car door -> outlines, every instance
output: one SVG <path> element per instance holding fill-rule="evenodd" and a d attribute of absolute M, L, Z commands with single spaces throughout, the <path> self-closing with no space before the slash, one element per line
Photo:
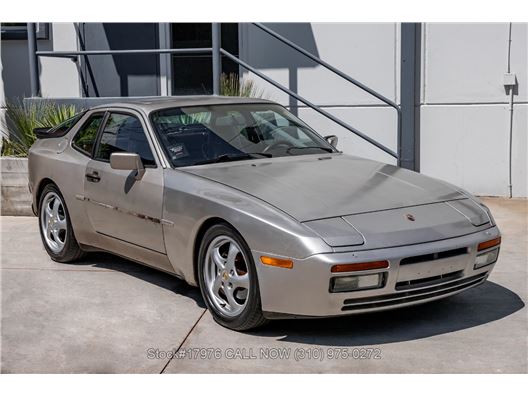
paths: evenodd
<path fill-rule="evenodd" d="M 146 126 L 142 116 L 138 112 L 120 111 L 108 111 L 103 125 L 99 132 L 92 159 L 87 163 L 84 185 L 84 196 L 88 218 L 97 233 L 153 251 L 165 253 L 161 221 L 163 198 L 163 171 L 153 154 L 152 143 L 146 132 Z M 135 171 L 111 169 L 110 157 L 113 152 L 131 152 L 139 154 L 144 165 L 145 172 L 141 180 L 135 180 Z"/>

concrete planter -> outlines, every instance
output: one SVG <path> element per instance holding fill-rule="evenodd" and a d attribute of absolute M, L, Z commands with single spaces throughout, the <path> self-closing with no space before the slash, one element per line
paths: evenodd
<path fill-rule="evenodd" d="M 33 216 L 31 208 L 31 195 L 28 188 L 28 163 L 27 158 L 0 157 L 1 173 L 1 215 L 28 216 Z"/>

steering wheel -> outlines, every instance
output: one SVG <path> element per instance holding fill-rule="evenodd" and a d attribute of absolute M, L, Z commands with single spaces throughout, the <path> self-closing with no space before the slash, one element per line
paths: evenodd
<path fill-rule="evenodd" d="M 263 151 L 265 153 L 275 148 L 280 147 L 284 147 L 289 148 L 294 146 L 292 143 L 284 139 L 280 139 L 282 140 L 278 140 L 266 147 Z"/>

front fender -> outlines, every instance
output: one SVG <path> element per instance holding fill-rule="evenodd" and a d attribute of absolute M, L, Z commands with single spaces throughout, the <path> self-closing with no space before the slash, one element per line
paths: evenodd
<path fill-rule="evenodd" d="M 266 252 L 273 255 L 302 259 L 314 254 L 333 251 L 320 237 L 287 214 L 248 194 L 207 179 L 178 170 L 166 169 L 164 175 L 164 200 L 163 211 L 165 244 L 168 257 L 176 273 L 192 284 L 197 284 L 194 273 L 194 246 L 200 228 L 208 219 L 219 218 L 229 223 L 243 236 L 251 250 Z"/>

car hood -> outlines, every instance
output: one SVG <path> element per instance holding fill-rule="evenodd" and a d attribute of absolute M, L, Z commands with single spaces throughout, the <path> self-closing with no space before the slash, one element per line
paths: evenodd
<path fill-rule="evenodd" d="M 428 204 L 466 198 L 463 194 L 446 184 L 426 176 L 394 166 L 343 154 L 331 154 L 327 155 L 308 155 L 226 163 L 184 168 L 188 172 L 227 185 L 263 200 L 302 222 L 317 219 L 351 215 L 369 212 Z"/>

